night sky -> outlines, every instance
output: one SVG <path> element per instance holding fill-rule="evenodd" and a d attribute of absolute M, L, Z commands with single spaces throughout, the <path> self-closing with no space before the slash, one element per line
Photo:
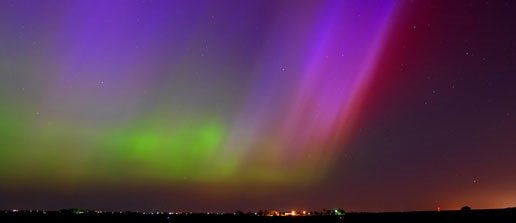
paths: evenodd
<path fill-rule="evenodd" d="M 286 210 L 312 210 L 337 207 L 352 211 L 394 211 L 456 209 L 466 205 L 476 208 L 516 207 L 516 1 L 474 1 L 344 0 L 340 1 L 252 0 L 206 0 L 202 1 L 142 0 L 0 0 L 0 209 L 47 209 L 76 208 L 114 210 L 221 211 L 273 209 Z"/>

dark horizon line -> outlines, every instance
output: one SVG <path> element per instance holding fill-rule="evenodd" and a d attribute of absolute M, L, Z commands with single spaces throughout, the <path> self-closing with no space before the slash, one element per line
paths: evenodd
<path fill-rule="evenodd" d="M 307 213 L 322 213 L 326 211 L 343 210 L 346 214 L 353 213 L 380 213 L 407 213 L 430 212 L 447 212 L 471 210 L 472 211 L 486 211 L 516 209 L 516 206 L 511 207 L 493 208 L 484 208 L 474 209 L 467 206 L 463 206 L 462 208 L 456 209 L 427 210 L 420 210 L 398 211 L 347 211 L 341 208 L 324 209 L 314 210 L 286 210 L 288 211 L 273 209 L 269 209 L 250 211 L 246 211 L 236 210 L 232 212 L 219 211 L 221 212 L 213 211 L 200 212 L 198 211 L 134 211 L 128 210 L 108 211 L 99 209 L 97 210 L 77 208 L 48 209 L 0 209 L 0 213 L 6 213 L 27 212 L 31 213 L 46 212 L 64 212 L 81 211 L 89 213 L 104 213 L 121 214 L 125 213 L 148 214 L 158 214 L 181 215 L 196 215 L 200 214 L 215 215 L 231 215 L 238 214 L 253 215 L 261 212 L 272 211 L 276 211 L 282 213 L 288 213 L 294 211 L 297 213 L 301 213 L 304 211 Z M 464 209 L 467 207 L 468 209 Z"/>

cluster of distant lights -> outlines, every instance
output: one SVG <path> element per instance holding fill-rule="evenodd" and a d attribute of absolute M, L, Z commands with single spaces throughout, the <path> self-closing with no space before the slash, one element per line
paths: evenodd
<path fill-rule="evenodd" d="M 45 210 L 30 210 L 26 211 L 22 210 L 14 209 L 10 211 L 10 212 L 15 213 L 20 212 L 28 213 L 26 212 L 31 213 L 40 213 L 45 214 L 48 212 Z M 5 213 L 9 212 L 9 211 L 4 211 L 4 213 Z"/>
<path fill-rule="evenodd" d="M 238 215 L 242 214 L 246 215 L 265 216 L 297 216 L 324 215 L 328 215 L 323 212 L 309 211 L 298 211 L 294 210 L 285 212 L 275 211 L 265 211 L 265 213 L 252 212 L 248 213 L 241 213 L 235 212 L 231 213 L 225 212 L 208 212 L 204 213 L 194 212 L 152 212 L 138 211 L 134 212 L 126 211 L 106 211 L 96 210 L 92 211 L 80 210 L 73 210 L 72 208 L 71 212 L 74 214 L 93 214 L 91 213 L 100 214 L 115 214 L 134 213 L 146 215 L 197 215 L 201 214 L 212 215 Z M 54 213 L 62 211 L 35 210 L 22 210 L 15 209 L 11 210 L 5 210 L 4 213 L 19 213 L 38 213 L 47 214 L 47 212 L 52 212 Z M 331 210 L 331 215 L 344 215 L 344 212 L 337 209 L 333 209 L 335 210 Z M 315 214 L 319 212 L 321 214 Z M 71 211 L 67 210 L 65 211 Z"/>

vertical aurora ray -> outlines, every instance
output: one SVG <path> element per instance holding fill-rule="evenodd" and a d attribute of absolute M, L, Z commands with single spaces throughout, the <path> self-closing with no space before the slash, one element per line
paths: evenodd
<path fill-rule="evenodd" d="M 309 173 L 313 175 L 321 173 L 334 155 L 340 140 L 335 141 L 334 137 L 344 138 L 347 136 L 338 133 L 351 126 L 348 116 L 353 104 L 354 97 L 369 78 L 379 50 L 382 46 L 385 31 L 395 6 L 394 2 L 384 2 L 376 4 L 363 4 L 340 1 L 336 1 L 319 8 L 309 20 L 316 21 L 304 27 L 293 28 L 289 26 L 281 27 L 283 35 L 287 34 L 290 38 L 271 37 L 271 41 L 265 46 L 267 59 L 259 62 L 255 83 L 247 99 L 247 104 L 241 113 L 233 134 L 234 144 L 226 148 L 248 148 L 247 154 L 253 154 L 248 162 L 257 162 L 258 164 L 250 169 L 259 172 L 269 168 L 266 175 L 278 175 L 280 179 L 291 177 L 297 175 L 303 178 Z M 296 18 L 285 18 L 289 25 L 295 23 Z M 270 60 L 270 55 L 274 55 L 275 60 Z M 353 13 L 355 10 L 363 14 Z M 358 18 L 361 22 L 357 23 Z"/>
<path fill-rule="evenodd" d="M 344 148 L 345 130 L 351 126 L 349 118 L 357 96 L 367 83 L 384 40 L 385 33 L 396 6 L 395 1 L 205 1 L 59 1 L 44 6 L 22 0 L 14 7 L 1 7 L 3 52 L 16 52 L 17 55 L 2 53 L 0 111 L 1 154 L 5 157 L 15 157 L 13 161 L 0 163 L 0 167 L 14 170 L 18 174 L 0 173 L 0 177 L 13 182 L 36 175 L 45 176 L 48 182 L 72 181 L 76 182 L 131 181 L 142 179 L 170 183 L 189 181 L 202 183 L 217 182 L 282 182 L 313 181 L 331 165 L 333 156 Z M 26 12 L 32 12 L 35 16 L 27 19 Z M 11 96 L 20 97 L 17 101 L 9 100 Z M 13 117 L 17 112 L 23 120 Z"/>

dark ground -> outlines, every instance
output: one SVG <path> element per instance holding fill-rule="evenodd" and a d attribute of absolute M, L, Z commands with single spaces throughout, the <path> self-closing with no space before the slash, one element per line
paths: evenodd
<path fill-rule="evenodd" d="M 449 223 L 465 222 L 469 223 L 482 222 L 496 223 L 499 222 L 516 222 L 516 208 L 510 208 L 508 209 L 478 210 L 462 211 L 420 212 L 371 213 L 347 213 L 343 216 L 332 216 L 278 217 L 266 217 L 250 215 L 206 215 L 202 214 L 180 215 L 158 214 L 153 215 L 137 213 L 86 213 L 80 214 L 63 211 L 47 212 L 44 214 L 41 212 L 28 212 L 24 211 L 16 212 L 4 211 L 0 213 L 0 222 L 88 222 L 218 222 L 259 223 L 274 222 L 283 223 L 296 222 L 327 223 L 340 222 L 349 223 L 372 222 L 389 222 L 400 223 L 404 222 L 417 223 Z"/>

